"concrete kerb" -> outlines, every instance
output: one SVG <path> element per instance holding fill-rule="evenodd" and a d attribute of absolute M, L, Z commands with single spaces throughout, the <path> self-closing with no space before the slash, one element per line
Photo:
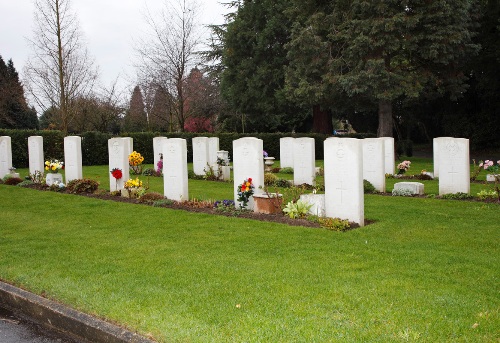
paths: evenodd
<path fill-rule="evenodd" d="M 20 315 L 28 317 L 36 322 L 49 328 L 58 330 L 89 342 L 102 343 L 153 343 L 153 341 L 120 327 L 82 313 L 70 308 L 0 281 L 0 303 L 4 307 Z"/>

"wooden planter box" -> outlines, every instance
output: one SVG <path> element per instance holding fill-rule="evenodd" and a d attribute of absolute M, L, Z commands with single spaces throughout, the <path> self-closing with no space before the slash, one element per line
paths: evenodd
<path fill-rule="evenodd" d="M 282 212 L 281 205 L 283 200 L 282 198 L 282 194 L 270 193 L 268 194 L 253 194 L 254 204 L 254 212 L 258 213 L 273 214 L 278 214 Z"/>

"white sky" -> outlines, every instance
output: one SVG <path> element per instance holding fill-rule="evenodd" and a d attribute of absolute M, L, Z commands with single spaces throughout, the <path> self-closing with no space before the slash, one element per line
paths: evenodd
<path fill-rule="evenodd" d="M 76 14 L 80 28 L 84 35 L 89 53 L 94 57 L 100 71 L 101 80 L 104 85 L 108 85 L 118 77 L 122 86 L 132 82 L 135 77 L 135 72 L 132 66 L 135 55 L 134 46 L 141 34 L 147 30 L 143 13 L 145 12 L 146 5 L 152 10 L 160 8 L 164 0 L 71 0 L 71 12 Z M 24 65 L 31 51 L 26 39 L 33 37 L 33 21 L 34 7 L 33 0 L 0 0 L 0 54 L 6 63 L 10 58 L 21 77 Z M 199 16 L 201 25 L 214 24 L 220 24 L 224 22 L 223 14 L 228 12 L 225 6 L 221 5 L 218 0 L 199 0 L 200 5 Z"/>

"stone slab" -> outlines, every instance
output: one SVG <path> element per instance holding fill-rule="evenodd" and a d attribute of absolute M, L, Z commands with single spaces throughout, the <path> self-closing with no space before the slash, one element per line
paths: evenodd
<path fill-rule="evenodd" d="M 394 190 L 401 190 L 403 189 L 408 190 L 414 195 L 423 195 L 424 193 L 424 185 L 423 183 L 415 182 L 399 182 L 394 184 Z"/>

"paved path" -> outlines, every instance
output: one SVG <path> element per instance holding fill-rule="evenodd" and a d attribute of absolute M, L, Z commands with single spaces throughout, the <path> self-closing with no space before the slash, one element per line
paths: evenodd
<path fill-rule="evenodd" d="M 59 333 L 51 332 L 37 325 L 16 317 L 13 313 L 0 307 L 0 342 L 3 343 L 77 343 L 77 342 L 61 335 Z"/>

